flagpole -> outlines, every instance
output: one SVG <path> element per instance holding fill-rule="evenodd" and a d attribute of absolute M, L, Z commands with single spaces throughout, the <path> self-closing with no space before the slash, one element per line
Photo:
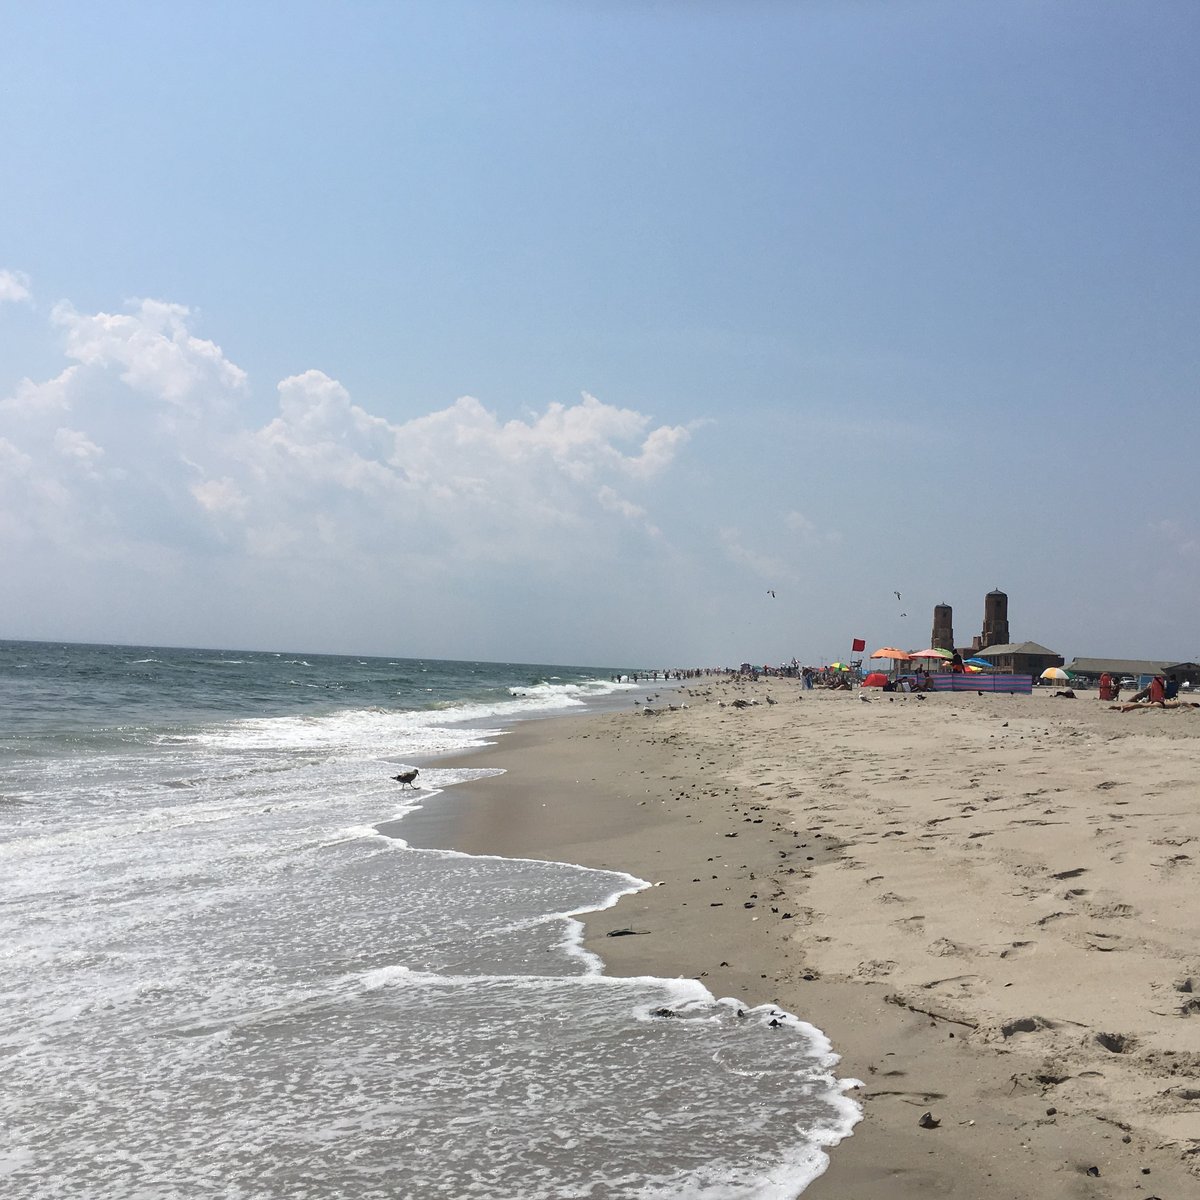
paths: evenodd
<path fill-rule="evenodd" d="M 849 660 L 852 678 L 855 676 L 855 664 L 854 655 L 858 653 L 864 653 L 866 643 L 865 639 L 852 638 L 850 659 Z M 857 673 L 861 677 L 863 673 L 861 665 L 863 660 L 859 659 Z M 858 681 L 861 686 L 861 678 Z"/>

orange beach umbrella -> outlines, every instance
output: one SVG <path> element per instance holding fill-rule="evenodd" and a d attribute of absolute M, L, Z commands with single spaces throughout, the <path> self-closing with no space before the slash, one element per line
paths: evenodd
<path fill-rule="evenodd" d="M 873 652 L 870 657 L 874 659 L 877 658 L 882 658 L 900 661 L 908 661 L 913 657 L 909 654 L 899 649 L 891 647 L 884 647 Z"/>

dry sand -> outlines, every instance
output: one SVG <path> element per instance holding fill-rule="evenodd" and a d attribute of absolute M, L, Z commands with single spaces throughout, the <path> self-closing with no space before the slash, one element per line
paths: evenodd
<path fill-rule="evenodd" d="M 861 1078 L 865 1118 L 805 1196 L 818 1200 L 927 1198 L 1200 1197 L 1200 943 L 1196 935 L 1200 873 L 1200 710 L 1113 713 L 1095 697 L 932 695 L 923 699 L 802 690 L 790 680 L 705 683 L 663 696 L 660 715 L 623 714 L 526 723 L 468 765 L 503 767 L 507 774 L 454 789 L 452 843 L 463 850 L 556 859 L 626 870 L 658 884 L 587 920 L 588 940 L 614 973 L 699 976 L 715 994 L 776 1003 L 825 1029 L 843 1058 L 841 1074 Z M 420 845 L 420 827 L 405 823 L 404 835 Z M 927 1110 L 940 1124 L 932 1130 L 917 1124 Z M 606 937 L 616 928 L 634 928 L 642 936 Z"/>

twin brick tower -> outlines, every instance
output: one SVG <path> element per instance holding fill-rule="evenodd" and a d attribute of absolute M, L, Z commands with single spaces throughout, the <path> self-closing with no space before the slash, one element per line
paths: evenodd
<path fill-rule="evenodd" d="M 971 648 L 973 652 L 993 646 L 1008 644 L 1010 639 L 1007 608 L 1008 596 L 1002 591 L 995 589 L 986 595 L 982 633 L 972 640 Z M 931 648 L 955 651 L 952 607 L 946 604 L 940 604 L 934 607 Z"/>

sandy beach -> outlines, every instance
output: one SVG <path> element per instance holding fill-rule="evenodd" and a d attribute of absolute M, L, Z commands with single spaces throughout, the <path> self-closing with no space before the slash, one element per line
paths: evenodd
<path fill-rule="evenodd" d="M 841 1074 L 859 1079 L 864 1119 L 805 1195 L 817 1200 L 928 1197 L 1187 1197 L 1200 1195 L 1200 952 L 1195 931 L 1200 845 L 1200 710 L 1113 713 L 1090 692 L 1078 697 L 934 694 L 926 698 L 804 690 L 787 679 L 751 683 L 704 682 L 662 695 L 657 716 L 634 712 L 524 723 L 468 764 L 504 768 L 504 775 L 455 788 L 436 836 L 465 851 L 563 860 L 632 872 L 655 885 L 586 920 L 588 941 L 614 973 L 700 977 L 716 995 L 778 1004 L 825 1030 L 842 1056 Z M 435 825 L 405 821 L 402 835 L 418 846 Z"/>

